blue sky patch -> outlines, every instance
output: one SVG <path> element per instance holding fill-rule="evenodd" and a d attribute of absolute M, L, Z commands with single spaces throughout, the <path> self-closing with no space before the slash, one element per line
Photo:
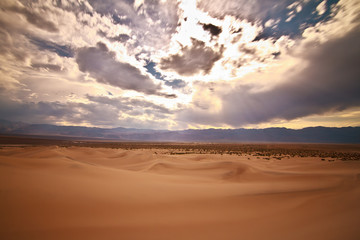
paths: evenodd
<path fill-rule="evenodd" d="M 297 12 L 296 7 L 289 9 L 287 8 L 283 9 L 279 12 L 274 12 L 269 14 L 263 21 L 264 26 L 267 21 L 271 19 L 279 21 L 276 26 L 265 27 L 264 31 L 254 40 L 266 39 L 271 37 L 278 38 L 284 35 L 287 35 L 293 38 L 300 37 L 304 29 L 315 25 L 320 22 L 324 22 L 331 19 L 331 10 L 335 4 L 337 4 L 339 0 L 327 0 L 325 5 L 326 9 L 323 14 L 319 15 L 316 9 L 318 5 L 323 1 L 317 0 L 315 1 L 310 1 L 306 3 L 300 3 L 301 7 L 301 11 Z M 290 13 L 293 11 L 292 15 Z"/>
<path fill-rule="evenodd" d="M 172 87 L 173 89 L 177 89 L 182 88 L 186 86 L 186 82 L 180 79 L 166 80 L 162 74 L 155 70 L 156 63 L 152 61 L 148 61 L 146 65 L 144 66 L 150 74 L 152 74 L 156 79 L 161 80 L 165 82 L 165 85 Z"/>
<path fill-rule="evenodd" d="M 152 61 L 148 61 L 146 65 L 144 67 L 148 70 L 146 71 L 153 75 L 156 79 L 163 80 L 164 80 L 164 78 L 161 73 L 160 73 L 155 69 L 156 63 Z"/>

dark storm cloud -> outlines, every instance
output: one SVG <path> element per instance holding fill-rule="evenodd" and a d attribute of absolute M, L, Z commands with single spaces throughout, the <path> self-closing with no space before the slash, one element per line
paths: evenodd
<path fill-rule="evenodd" d="M 107 84 L 127 90 L 133 90 L 146 93 L 147 94 L 158 94 L 158 90 L 160 90 L 160 85 L 156 85 L 148 76 L 142 74 L 139 69 L 125 62 L 118 62 L 115 58 L 115 53 L 108 50 L 105 44 L 99 42 L 96 47 L 86 47 L 79 50 L 76 57 L 76 61 L 78 64 L 81 71 L 90 73 L 98 82 Z"/>
<path fill-rule="evenodd" d="M 48 123 L 55 119 L 59 120 L 75 116 L 80 113 L 75 107 L 68 104 L 57 102 L 43 102 L 43 101 L 35 103 L 33 102 L 23 102 L 13 101 L 7 98 L 0 97 L 0 116 L 6 120 L 15 121 L 26 121 L 32 123 Z"/>
<path fill-rule="evenodd" d="M 205 46 L 204 42 L 192 38 L 192 46 L 188 46 L 182 47 L 181 52 L 177 54 L 172 55 L 166 58 L 161 59 L 160 64 L 160 68 L 164 70 L 173 70 L 180 74 L 180 75 L 189 76 L 202 72 L 208 74 L 211 70 L 215 62 L 221 58 L 222 54 L 222 49 L 218 52 L 213 51 L 210 47 Z"/>
<path fill-rule="evenodd" d="M 129 40 L 130 38 L 130 36 L 126 34 L 119 34 L 118 36 L 110 38 L 110 39 L 114 41 L 125 42 Z"/>
<path fill-rule="evenodd" d="M 261 40 L 266 40 L 272 37 L 274 32 L 275 31 L 270 30 L 270 33 L 268 33 L 265 31 L 264 31 L 260 33 L 254 38 L 252 42 L 255 42 Z"/>
<path fill-rule="evenodd" d="M 91 103 L 64 102 L 66 103 L 44 101 L 36 102 L 24 102 L 14 101 L 0 94 L 0 114 L 1 118 L 11 121 L 20 121 L 28 123 L 48 123 L 61 122 L 65 121 L 73 124 L 88 123 L 95 125 L 106 125 L 113 126 L 125 124 L 124 120 L 119 120 L 119 114 L 125 113 L 129 116 L 126 120 L 130 120 L 144 114 L 158 118 L 164 118 L 172 112 L 165 107 L 145 100 L 125 98 L 111 98 L 100 96 L 86 96 Z"/>
<path fill-rule="evenodd" d="M 203 28 L 205 31 L 209 31 L 213 36 L 215 36 L 219 35 L 222 31 L 223 30 L 219 27 L 212 24 L 202 24 Z"/>
<path fill-rule="evenodd" d="M 120 16 L 117 14 L 112 14 L 112 19 L 115 24 L 118 24 L 131 25 L 133 22 L 134 21 L 126 16 Z"/>
<path fill-rule="evenodd" d="M 174 99 L 178 97 L 177 96 L 176 94 L 168 94 L 164 93 L 160 93 L 156 95 L 170 99 Z"/>
<path fill-rule="evenodd" d="M 290 120 L 315 114 L 321 114 L 330 111 L 340 111 L 352 107 L 360 106 L 360 80 L 359 82 L 360 70 L 359 66 L 360 60 L 360 33 L 359 27 L 347 35 L 339 39 L 331 40 L 319 47 L 309 46 L 308 49 L 314 51 L 304 56 L 304 60 L 310 64 L 299 74 L 295 76 L 289 72 L 289 77 L 288 81 L 269 90 L 259 92 L 254 91 L 254 87 L 249 85 L 242 85 L 223 94 L 219 94 L 222 101 L 222 111 L 218 114 L 213 114 L 196 110 L 185 111 L 180 115 L 180 119 L 184 119 L 200 123 L 223 123 L 235 126 L 239 126 L 266 122 L 276 119 L 283 119 Z"/>
<path fill-rule="evenodd" d="M 52 22 L 48 20 L 44 19 L 45 18 L 39 14 L 41 13 L 37 13 L 33 11 L 28 8 L 24 8 L 13 5 L 6 8 L 5 7 L 6 10 L 14 12 L 20 14 L 24 16 L 28 22 L 36 26 L 37 27 L 50 32 L 58 32 L 59 30 L 56 25 Z"/>
<path fill-rule="evenodd" d="M 37 46 L 39 50 L 48 50 L 57 53 L 59 56 L 64 57 L 73 57 L 74 55 L 74 54 L 70 46 L 66 45 L 60 45 L 56 43 L 42 39 L 34 37 L 30 37 L 29 39 L 31 43 L 32 43 Z"/>

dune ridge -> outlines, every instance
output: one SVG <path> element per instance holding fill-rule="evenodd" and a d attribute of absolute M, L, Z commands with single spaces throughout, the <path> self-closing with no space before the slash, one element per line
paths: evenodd
<path fill-rule="evenodd" d="M 171 239 L 333 239 L 359 239 L 360 233 L 358 222 L 360 215 L 360 161 L 323 161 L 318 157 L 291 157 L 280 160 L 274 159 L 269 160 L 252 155 L 190 154 L 180 155 L 171 155 L 167 150 L 155 149 L 143 149 L 131 150 L 104 148 L 44 146 L 40 147 L 3 147 L 0 151 L 0 227 L 0 239 Z"/>

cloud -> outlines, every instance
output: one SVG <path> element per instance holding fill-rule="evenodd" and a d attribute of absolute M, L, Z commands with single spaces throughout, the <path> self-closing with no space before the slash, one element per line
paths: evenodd
<path fill-rule="evenodd" d="M 210 111 L 208 108 L 202 109 L 194 104 L 193 108 L 185 110 L 179 114 L 179 119 L 199 124 L 215 124 L 219 125 L 223 124 L 236 127 L 267 122 L 277 119 L 291 120 L 316 114 L 321 114 L 333 111 L 341 111 L 352 107 L 356 107 L 360 106 L 360 83 L 359 79 L 360 73 L 360 69 L 358 65 L 360 61 L 360 36 L 359 27 L 355 29 L 341 38 L 330 40 L 318 47 L 309 45 L 303 47 L 307 49 L 307 53 L 302 55 L 302 62 L 307 65 L 298 74 L 292 74 L 293 69 L 288 70 L 287 75 L 283 76 L 286 80 L 270 88 L 261 90 L 257 89 L 255 84 L 240 84 L 236 87 L 232 87 L 228 85 L 215 84 L 220 90 L 214 93 L 213 99 L 217 95 L 220 106 L 216 111 Z M 201 88 L 201 93 L 207 89 Z"/>
<path fill-rule="evenodd" d="M 59 30 L 56 25 L 52 22 L 43 18 L 44 17 L 39 14 L 41 13 L 36 13 L 36 12 L 27 8 L 22 7 L 14 5 L 5 8 L 6 10 L 14 12 L 22 15 L 25 16 L 26 20 L 30 23 L 39 28 L 50 32 L 58 32 Z"/>
<path fill-rule="evenodd" d="M 163 106 L 155 104 L 152 102 L 141 99 L 136 99 L 121 97 L 111 98 L 104 96 L 95 96 L 87 95 L 88 100 L 98 103 L 106 105 L 108 105 L 116 107 L 119 111 L 130 112 L 134 110 L 135 109 L 147 109 L 164 114 L 170 114 L 171 112 L 169 109 Z"/>
<path fill-rule="evenodd" d="M 211 70 L 215 62 L 221 58 L 222 54 L 222 49 L 218 52 L 213 51 L 210 47 L 205 46 L 205 43 L 201 41 L 192 38 L 192 46 L 186 46 L 181 48 L 181 52 L 177 54 L 171 55 L 169 57 L 161 59 L 159 66 L 164 70 L 171 70 L 176 71 L 179 75 L 190 76 L 202 72 L 207 75 Z"/>
<path fill-rule="evenodd" d="M 202 24 L 203 28 L 205 31 L 209 31 L 213 36 L 218 36 L 222 31 L 223 30 L 219 27 L 212 24 Z"/>
<path fill-rule="evenodd" d="M 14 101 L 1 97 L 0 100 L 1 107 L 0 110 L 0 114 L 4 119 L 12 121 L 25 121 L 31 123 L 50 123 L 70 118 L 73 116 L 78 116 L 80 112 L 73 107 L 63 103 L 57 102 L 45 102 L 41 101 L 36 103 L 34 102 L 22 102 Z"/>
<path fill-rule="evenodd" d="M 333 12 L 337 10 L 333 7 L 339 2 L 338 0 L 320 1 L 306 1 L 284 0 L 215 0 L 211 1 L 201 0 L 198 3 L 198 7 L 212 16 L 218 18 L 225 18 L 225 16 L 230 15 L 240 19 L 246 19 L 252 22 L 260 23 L 265 27 L 261 36 L 279 38 L 285 34 L 294 38 L 300 37 L 304 29 L 310 26 L 314 26 L 318 23 L 328 21 L 333 16 Z"/>
<path fill-rule="evenodd" d="M 29 39 L 31 43 L 32 43 L 37 46 L 39 50 L 48 50 L 57 54 L 62 57 L 73 57 L 74 55 L 74 54 L 70 46 L 66 45 L 60 45 L 56 43 L 38 38 L 34 37 L 30 37 Z"/>
<path fill-rule="evenodd" d="M 177 79 L 173 80 L 170 80 L 165 82 L 165 85 L 170 86 L 174 89 L 177 89 L 186 87 L 187 85 L 185 81 Z"/>
<path fill-rule="evenodd" d="M 168 125 L 172 114 L 171 110 L 161 105 L 148 101 L 144 99 L 128 98 L 124 97 L 117 97 L 95 96 L 87 95 L 88 100 L 92 102 L 86 106 L 89 106 L 89 112 L 93 111 L 92 109 L 94 104 L 99 110 L 99 114 L 101 111 L 101 109 L 109 109 L 109 111 L 117 114 L 117 118 L 108 119 L 105 125 L 113 126 L 134 127 L 138 127 L 145 128 L 143 127 L 157 128 L 164 129 Z M 105 120 L 102 116 L 99 120 Z M 94 116 L 89 116 L 92 120 Z M 92 122 L 93 124 L 96 122 Z"/>
<path fill-rule="evenodd" d="M 277 12 L 284 8 L 288 5 L 295 1 L 281 0 L 214 0 L 210 1 L 204 0 L 200 0 L 197 4 L 199 8 L 204 11 L 209 12 L 212 17 L 222 18 L 226 15 L 230 15 L 238 17 L 243 19 L 245 18 L 253 20 L 266 18 L 265 17 L 269 14 L 273 12 Z"/>
<path fill-rule="evenodd" d="M 61 71 L 61 66 L 54 64 L 50 64 L 38 63 L 35 63 L 31 64 L 31 67 L 37 70 L 39 70 L 43 69 L 57 72 Z"/>
<path fill-rule="evenodd" d="M 315 115 L 359 106 L 358 99 L 359 85 L 354 79 L 359 75 L 354 65 L 359 62 L 356 31 L 348 32 L 358 24 L 359 3 L 355 1 L 337 0 L 296 1 L 290 0 L 215 0 L 211 1 L 143 0 L 109 0 L 53 1 L 1 0 L 0 5 L 0 74 L 1 115 L 27 121 L 66 124 L 81 124 L 138 127 L 154 126 L 158 128 L 196 126 L 241 126 L 249 124 L 270 124 L 275 121 L 288 123 L 292 119 L 314 118 Z M 175 122 L 175 116 L 182 121 Z"/>
<path fill-rule="evenodd" d="M 111 16 L 113 23 L 124 26 L 127 26 L 131 28 L 132 35 L 136 35 L 136 43 L 134 47 L 141 46 L 148 46 L 148 48 L 161 48 L 165 46 L 170 42 L 171 36 L 175 31 L 178 23 L 178 4 L 176 0 L 160 1 L 162 0 L 144 0 L 142 4 L 138 5 L 132 0 L 115 1 L 111 0 L 105 0 L 101 1 L 95 0 L 90 0 L 89 2 L 96 12 L 97 12 L 104 16 Z"/>
<path fill-rule="evenodd" d="M 319 15 L 323 15 L 326 11 L 326 0 L 322 1 L 316 8 L 316 12 L 317 11 Z"/>
<path fill-rule="evenodd" d="M 126 1 L 128 0 L 121 1 L 103 0 L 105 1 L 89 0 L 90 5 L 94 8 L 97 12 L 105 15 L 111 13 L 117 13 L 117 15 L 122 16 L 128 16 L 132 14 L 136 14 L 136 10 L 134 9 L 132 5 L 133 1 Z"/>
<path fill-rule="evenodd" d="M 148 76 L 142 74 L 139 69 L 125 62 L 120 62 L 115 59 L 115 53 L 110 51 L 105 44 L 99 42 L 96 47 L 86 47 L 79 49 L 76 57 L 76 61 L 78 64 L 81 71 L 90 73 L 91 76 L 101 83 L 107 84 L 127 90 L 133 90 L 149 94 L 157 94 L 160 89 L 160 85 L 156 85 Z"/>
<path fill-rule="evenodd" d="M 0 95 L 0 115 L 4 119 L 12 121 L 20 121 L 28 123 L 39 123 L 62 124 L 66 123 L 74 125 L 83 124 L 93 126 L 117 126 L 132 127 L 130 122 L 137 123 L 139 127 L 141 124 L 163 129 L 167 125 L 169 116 L 172 112 L 167 108 L 142 99 L 122 98 L 124 97 L 111 98 L 103 96 L 97 96 L 87 95 L 88 103 L 74 102 L 45 101 L 33 102 L 25 102 L 14 101 Z M 155 122 L 158 118 L 158 123 Z"/>
<path fill-rule="evenodd" d="M 24 47 L 26 40 L 24 40 L 24 37 L 20 36 L 15 37 L 9 33 L 6 29 L 2 29 L 0 26 L 0 43 L 1 41 L 0 48 L 0 54 L 9 58 L 15 58 L 15 60 L 20 61 L 24 61 L 28 55 L 28 53 Z M 0 24 L 1 26 L 1 22 L 0 20 Z"/>
<path fill-rule="evenodd" d="M 110 40 L 114 41 L 125 42 L 129 40 L 130 38 L 130 36 L 126 34 L 119 34 L 118 36 L 110 38 Z"/>

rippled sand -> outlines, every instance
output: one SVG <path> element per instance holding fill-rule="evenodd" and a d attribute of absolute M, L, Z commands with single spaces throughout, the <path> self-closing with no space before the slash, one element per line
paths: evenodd
<path fill-rule="evenodd" d="M 6 147 L 0 150 L 0 239 L 103 239 L 144 240 L 193 239 L 204 240 L 307 239 L 360 239 L 360 161 L 323 161 L 315 157 L 272 159 L 249 156 L 210 154 L 194 154 L 170 155 L 164 150 L 128 150 L 76 147 L 64 148 L 54 147 Z"/>

